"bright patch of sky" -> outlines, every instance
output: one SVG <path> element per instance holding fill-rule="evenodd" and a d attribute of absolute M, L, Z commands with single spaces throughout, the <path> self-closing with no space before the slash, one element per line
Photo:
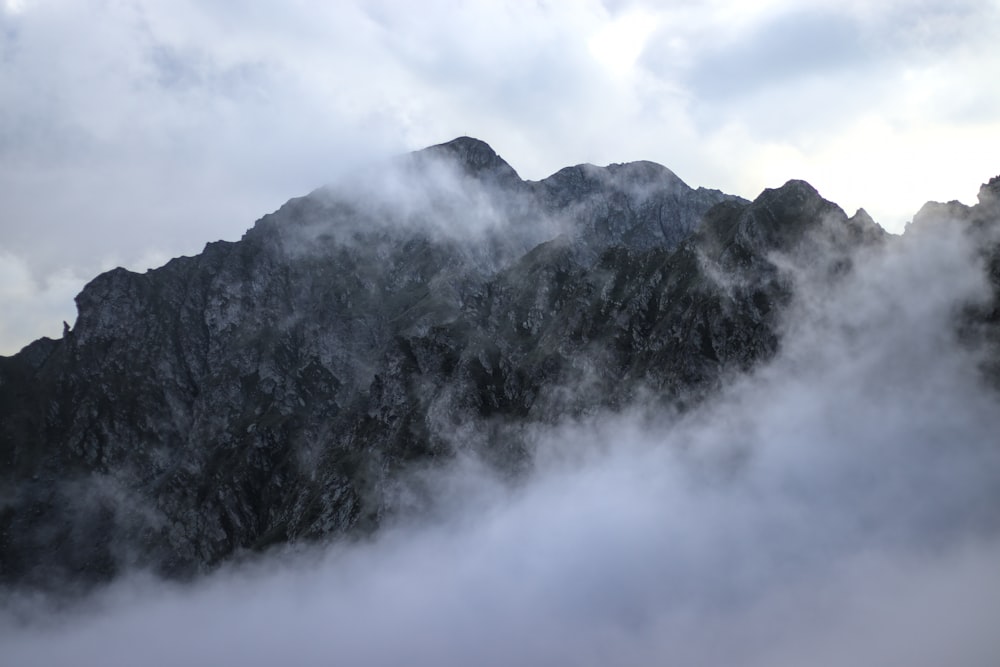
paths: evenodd
<path fill-rule="evenodd" d="M 615 18 L 596 33 L 588 42 L 589 50 L 596 60 L 617 76 L 624 76 L 632 71 L 648 40 L 657 26 L 657 15 L 644 11 L 636 11 Z"/>

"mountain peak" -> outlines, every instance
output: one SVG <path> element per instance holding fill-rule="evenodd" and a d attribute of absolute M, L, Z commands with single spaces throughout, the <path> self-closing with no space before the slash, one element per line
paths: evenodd
<path fill-rule="evenodd" d="M 428 157 L 447 160 L 458 164 L 468 173 L 477 177 L 504 182 L 513 180 L 520 181 L 520 177 L 512 167 L 496 153 L 492 147 L 484 141 L 468 136 L 462 136 L 450 141 L 423 149 L 413 154 L 419 157 Z"/>
<path fill-rule="evenodd" d="M 141 274 L 119 268 L 96 277 L 77 297 L 78 319 L 59 341 L 38 341 L 0 363 L 0 592 L 8 585 L 45 587 L 55 580 L 101 580 L 133 566 L 178 577 L 205 571 L 227 559 L 284 543 L 369 535 L 380 523 L 424 507 L 424 478 L 410 475 L 457 456 L 472 456 L 511 479 L 531 470 L 535 429 L 635 405 L 681 414 L 720 391 L 727 380 L 776 355 L 798 279 L 825 281 L 851 269 L 853 251 L 881 232 L 862 209 L 851 218 L 802 180 L 764 191 L 753 203 L 712 190 L 690 189 L 671 171 L 653 162 L 568 167 L 541 181 L 525 182 L 486 142 L 461 137 L 354 172 L 340 183 L 291 201 L 259 221 L 241 241 L 210 243 L 202 253 Z M 996 225 L 1000 214 L 984 206 L 971 214 Z M 983 202 L 999 195 L 1000 177 L 984 185 Z M 983 321 L 999 332 L 997 318 L 984 310 Z"/>
<path fill-rule="evenodd" d="M 807 181 L 798 179 L 791 179 L 781 186 L 777 188 L 770 188 L 766 189 L 761 193 L 760 198 L 766 201 L 772 201 L 779 200 L 790 203 L 803 203 L 809 200 L 813 200 L 821 198 L 818 191 Z"/>
<path fill-rule="evenodd" d="M 753 201 L 746 205 L 726 203 L 717 206 L 705 216 L 705 233 L 715 238 L 714 245 L 721 258 L 728 257 L 738 263 L 754 256 L 764 257 L 770 250 L 791 250 L 812 231 L 820 228 L 835 219 L 842 223 L 847 221 L 847 216 L 838 206 L 824 199 L 812 185 L 802 180 L 790 180 L 780 187 L 766 189 Z M 866 227 L 864 218 L 857 218 L 857 227 Z"/>
<path fill-rule="evenodd" d="M 986 183 L 981 186 L 978 195 L 978 200 L 981 205 L 991 205 L 1000 201 L 1000 175 L 992 178 Z"/>

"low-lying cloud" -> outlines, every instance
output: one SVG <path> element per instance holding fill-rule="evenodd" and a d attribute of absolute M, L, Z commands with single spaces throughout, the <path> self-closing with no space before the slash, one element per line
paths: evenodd
<path fill-rule="evenodd" d="M 956 224 L 907 235 L 861 258 L 851 273 L 832 283 L 801 277 L 778 357 L 684 417 L 657 415 L 638 409 L 539 430 L 530 477 L 511 486 L 464 458 L 447 470 L 425 472 L 421 482 L 438 490 L 434 512 L 401 520 L 369 542 L 273 555 L 181 586 L 132 575 L 67 610 L 54 611 L 39 600 L 9 599 L 0 633 L 5 662 L 18 665 L 336 664 L 725 665 L 993 665 L 1000 656 L 1000 639 L 993 626 L 1000 615 L 1000 489 L 999 398 L 981 379 L 982 349 L 957 341 L 956 322 L 964 305 L 988 299 L 988 287 L 971 243 Z"/>

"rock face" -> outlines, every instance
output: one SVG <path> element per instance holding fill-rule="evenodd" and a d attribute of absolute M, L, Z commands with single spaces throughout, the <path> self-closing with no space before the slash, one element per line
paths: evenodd
<path fill-rule="evenodd" d="M 986 304 L 963 308 L 958 321 L 961 335 L 985 344 L 988 350 L 983 359 L 983 369 L 986 377 L 996 388 L 1000 389 L 1000 176 L 995 176 L 980 187 L 977 204 L 971 207 L 955 201 L 945 203 L 929 202 L 924 205 L 907 228 L 907 234 L 932 234 L 936 226 L 961 224 L 975 242 L 986 271 L 986 276 L 992 289 L 993 298 Z"/>
<path fill-rule="evenodd" d="M 248 549 L 373 531 L 399 503 L 398 480 L 408 467 L 469 450 L 512 476 L 527 459 L 526 426 L 638 402 L 682 410 L 714 391 L 725 378 L 771 356 L 779 344 L 780 318 L 795 279 L 781 258 L 794 258 L 830 279 L 849 269 L 854 250 L 885 241 L 882 230 L 862 211 L 850 218 L 804 182 L 792 181 L 750 202 L 712 190 L 692 189 L 666 168 L 650 163 L 569 167 L 540 182 L 526 182 L 484 142 L 461 137 L 295 200 L 259 220 L 241 241 L 210 243 L 199 256 L 179 258 L 141 275 L 118 268 L 95 278 L 77 298 L 79 318 L 60 340 L 41 339 L 0 364 L 0 581 L 25 585 L 106 579 L 126 567 L 146 567 L 175 577 L 195 573 Z M 993 181 L 969 217 L 997 216 Z"/>

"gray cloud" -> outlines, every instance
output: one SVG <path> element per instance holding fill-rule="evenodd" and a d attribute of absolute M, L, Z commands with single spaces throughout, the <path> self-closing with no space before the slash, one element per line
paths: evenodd
<path fill-rule="evenodd" d="M 871 45 L 866 43 L 862 25 L 855 18 L 832 9 L 815 8 L 798 10 L 776 16 L 730 41 L 723 40 L 706 51 L 686 75 L 687 86 L 704 102 L 716 104 L 730 103 L 745 95 L 781 85 L 802 77 L 822 77 L 855 68 L 872 57 Z"/>
<path fill-rule="evenodd" d="M 1000 466 L 998 395 L 978 375 L 981 348 L 956 340 L 956 312 L 990 295 L 974 246 L 956 225 L 942 225 L 911 234 L 859 258 L 853 272 L 833 282 L 790 260 L 782 264 L 799 285 L 778 357 L 749 376 L 735 379 L 719 397 L 688 416 L 650 415 L 640 408 L 539 430 L 532 474 L 517 486 L 501 482 L 472 460 L 459 460 L 450 470 L 424 471 L 420 482 L 438 494 L 428 518 L 407 517 L 370 542 L 273 555 L 186 585 L 168 585 L 137 576 L 117 583 L 69 612 L 50 613 L 35 600 L 9 599 L 0 632 L 7 659 L 18 665 L 245 664 L 509 664 L 844 665 L 991 665 L 1000 651 L 993 623 L 1000 609 L 1000 521 L 996 515 Z"/>
<path fill-rule="evenodd" d="M 653 38 L 642 59 L 643 65 L 654 76 L 677 81 L 690 96 L 695 119 L 705 131 L 736 119 L 754 128 L 756 137 L 800 142 L 815 141 L 816 132 L 836 133 L 857 120 L 859 115 L 878 114 L 888 118 L 898 115 L 897 101 L 906 78 L 923 69 L 932 69 L 961 55 L 987 48 L 983 26 L 996 25 L 1000 17 L 991 3 L 972 1 L 960 3 L 916 2 L 886 3 L 877 7 L 847 3 L 779 4 L 760 14 L 700 25 L 667 22 Z M 943 95 L 938 108 L 951 106 Z"/>

